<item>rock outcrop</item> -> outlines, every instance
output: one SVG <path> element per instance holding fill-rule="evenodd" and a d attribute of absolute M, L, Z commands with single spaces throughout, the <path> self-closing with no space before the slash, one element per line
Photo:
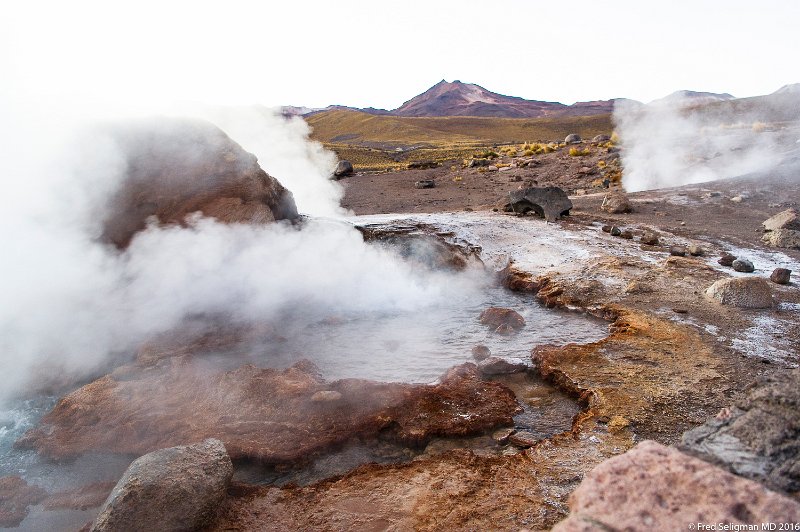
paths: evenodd
<path fill-rule="evenodd" d="M 580 143 L 582 139 L 581 138 L 578 134 L 573 133 L 566 136 L 564 140 L 565 145 L 566 144 L 573 144 Z"/>
<path fill-rule="evenodd" d="M 346 160 L 342 160 L 338 162 L 338 163 L 333 173 L 334 177 L 338 179 L 344 177 L 351 176 L 354 172 L 354 168 L 351 162 Z"/>
<path fill-rule="evenodd" d="M 723 409 L 718 415 L 699 427 L 685 433 L 683 437 L 683 447 L 690 452 L 724 467 L 740 475 L 760 481 L 775 489 L 790 493 L 800 492 L 800 447 L 797 442 L 800 435 L 800 370 L 796 369 L 785 375 L 769 379 L 752 388 L 746 397 L 731 407 Z"/>
<path fill-rule="evenodd" d="M 215 510 L 225 497 L 233 472 L 233 465 L 221 441 L 214 439 L 207 439 L 201 443 L 158 450 L 140 457 L 131 464 L 110 494 L 91 528 L 91 532 L 137 530 L 185 531 L 199 529 L 208 524 Z"/>
<path fill-rule="evenodd" d="M 774 247 L 787 248 L 800 248 L 800 216 L 795 209 L 791 208 L 777 214 L 766 220 L 762 224 L 766 232 L 762 239 L 766 243 Z"/>
<path fill-rule="evenodd" d="M 556 532 L 599 530 L 688 530 L 702 524 L 730 523 L 759 525 L 768 522 L 797 522 L 800 517 L 800 503 L 768 490 L 756 482 L 738 477 L 708 463 L 652 441 L 644 441 L 626 453 L 603 462 L 586 475 L 581 484 L 570 497 L 570 516 L 552 529 Z"/>
<path fill-rule="evenodd" d="M 25 480 L 18 476 L 6 476 L 0 478 L 0 527 L 16 527 L 25 519 L 29 511 L 28 507 L 42 501 L 46 496 L 45 490 L 36 486 L 29 485 Z"/>
<path fill-rule="evenodd" d="M 91 450 L 139 455 L 161 448 L 193 442 L 212 437 L 222 440 L 233 459 L 248 459 L 267 464 L 303 462 L 333 447 L 357 438 L 368 439 L 380 436 L 405 445 L 421 445 L 434 436 L 464 436 L 511 424 L 518 407 L 514 394 L 500 383 L 482 381 L 475 364 L 465 364 L 451 370 L 434 386 L 347 379 L 326 383 L 311 362 L 302 361 L 284 370 L 256 368 L 250 364 L 228 372 L 209 369 L 200 362 L 176 357 L 158 360 L 157 365 L 144 368 L 124 367 L 65 396 L 39 423 L 16 443 L 20 446 L 35 449 L 45 456 L 54 459 L 68 458 Z"/>
<path fill-rule="evenodd" d="M 745 278 L 727 278 L 716 281 L 705 291 L 706 297 L 721 304 L 742 308 L 750 308 L 754 309 L 771 308 L 774 304 L 771 287 L 765 279 L 758 277 L 749 277 Z"/>
<path fill-rule="evenodd" d="M 605 196 L 601 205 L 601 209 L 606 212 L 613 214 L 631 213 L 633 209 L 626 195 L 621 193 L 616 193 L 614 194 L 609 194 Z"/>
<path fill-rule="evenodd" d="M 559 217 L 568 215 L 573 206 L 564 190 L 558 187 L 530 187 L 519 190 L 509 192 L 509 201 L 504 207 L 505 211 L 520 214 L 525 214 L 533 212 L 551 222 L 555 222 Z"/>
<path fill-rule="evenodd" d="M 265 223 L 298 217 L 297 210 L 291 193 L 259 167 L 255 156 L 245 151 L 212 123 L 196 120 L 160 118 L 155 120 L 115 126 L 109 129 L 109 135 L 124 159 L 125 167 L 121 183 L 109 202 L 102 228 L 101 240 L 125 248 L 135 234 L 145 228 L 148 218 L 155 217 L 161 224 L 185 224 L 187 215 L 196 212 L 229 223 Z"/>

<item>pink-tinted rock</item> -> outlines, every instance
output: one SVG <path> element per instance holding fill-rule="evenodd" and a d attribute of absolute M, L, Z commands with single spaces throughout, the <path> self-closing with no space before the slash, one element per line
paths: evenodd
<path fill-rule="evenodd" d="M 580 485 L 570 497 L 570 516 L 552 529 L 559 532 L 596 530 L 684 530 L 697 529 L 699 523 L 710 525 L 721 523 L 758 525 L 769 522 L 798 522 L 800 518 L 800 503 L 771 491 L 756 482 L 738 477 L 708 463 L 652 441 L 644 441 L 628 452 L 605 461 L 588 473 Z"/>
<path fill-rule="evenodd" d="M 36 486 L 28 485 L 26 481 L 18 476 L 6 476 L 0 478 L 0 527 L 16 527 L 24 520 L 28 513 L 28 507 L 38 503 L 46 497 L 46 492 L 42 489 Z"/>
<path fill-rule="evenodd" d="M 518 313 L 511 309 L 499 307 L 490 307 L 483 311 L 479 316 L 480 323 L 487 325 L 498 332 L 506 332 L 520 329 L 525 326 L 525 319 Z"/>

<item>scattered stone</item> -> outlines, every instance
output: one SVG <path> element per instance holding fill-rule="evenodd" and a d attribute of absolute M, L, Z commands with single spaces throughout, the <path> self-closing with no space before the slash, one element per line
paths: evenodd
<path fill-rule="evenodd" d="M 566 144 L 573 144 L 580 143 L 582 139 L 581 138 L 578 134 L 573 133 L 566 136 L 564 140 L 565 145 Z"/>
<path fill-rule="evenodd" d="M 749 273 L 753 272 L 755 268 L 751 261 L 746 259 L 740 258 L 735 260 L 734 260 L 732 264 L 732 268 L 736 271 L 740 272 Z"/>
<path fill-rule="evenodd" d="M 513 329 L 520 329 L 525 326 L 525 320 L 519 313 L 511 309 L 499 307 L 490 307 L 479 314 L 479 319 L 480 323 L 495 328 L 505 324 Z"/>
<path fill-rule="evenodd" d="M 673 308 L 672 311 L 678 314 L 686 314 L 688 313 L 688 309 L 682 308 Z"/>
<path fill-rule="evenodd" d="M 233 472 L 232 462 L 222 442 L 215 439 L 208 439 L 198 444 L 161 449 L 142 456 L 132 463 L 112 491 L 91 528 L 91 532 L 126 530 L 197 530 L 207 525 L 215 509 L 225 497 Z"/>
<path fill-rule="evenodd" d="M 487 359 L 491 356 L 491 351 L 487 346 L 483 345 L 477 345 L 472 348 L 472 355 L 475 360 L 480 361 Z"/>
<path fill-rule="evenodd" d="M 622 231 L 619 236 L 624 239 L 631 240 L 635 237 L 634 236 L 632 232 L 628 230 Z"/>
<path fill-rule="evenodd" d="M 25 480 L 18 476 L 6 476 L 0 478 L 0 527 L 7 528 L 17 527 L 25 518 L 28 514 L 28 507 L 36 504 L 40 502 L 46 497 L 46 493 L 43 489 L 36 486 L 29 485 Z"/>
<path fill-rule="evenodd" d="M 464 207 L 463 211 L 464 210 L 466 212 L 473 212 L 473 209 L 470 207 Z"/>
<path fill-rule="evenodd" d="M 312 402 L 323 403 L 337 402 L 342 399 L 342 395 L 340 392 L 333 390 L 322 390 L 314 393 L 310 398 Z"/>
<path fill-rule="evenodd" d="M 736 203 L 741 203 L 744 199 L 744 197 L 740 195 L 738 195 L 731 198 L 730 201 Z"/>
<path fill-rule="evenodd" d="M 508 443 L 510 436 L 516 432 L 515 428 L 508 427 L 510 428 L 503 428 L 499 429 L 492 434 L 492 439 L 498 443 L 504 445 Z"/>
<path fill-rule="evenodd" d="M 575 191 L 575 195 L 581 196 L 582 195 L 586 195 L 587 192 L 586 189 L 576 189 Z"/>
<path fill-rule="evenodd" d="M 487 168 L 487 171 L 491 171 L 492 172 L 500 170 L 498 169 L 500 168 L 494 165 L 491 165 L 485 168 Z"/>
<path fill-rule="evenodd" d="M 482 167 L 486 167 L 490 166 L 491 162 L 488 158 L 474 158 L 470 160 L 467 166 L 470 168 Z"/>
<path fill-rule="evenodd" d="M 800 448 L 797 444 L 797 429 L 800 425 L 800 370 L 796 369 L 764 379 L 750 389 L 746 397 L 729 408 L 724 408 L 719 414 L 702 425 L 685 433 L 682 439 L 683 449 L 714 463 L 722 466 L 739 475 L 766 483 L 768 487 L 788 493 L 797 493 L 800 489 Z"/>
<path fill-rule="evenodd" d="M 676 256 L 683 257 L 687 254 L 687 250 L 684 246 L 676 245 L 677 246 L 672 246 L 669 248 L 669 252 L 671 256 Z"/>
<path fill-rule="evenodd" d="M 489 376 L 509 374 L 527 371 L 527 365 L 524 363 L 512 363 L 498 357 L 490 357 L 478 363 L 478 370 L 482 376 Z"/>
<path fill-rule="evenodd" d="M 435 188 L 435 180 L 431 179 L 429 180 L 420 180 L 415 182 L 415 188 L 420 189 L 424 189 Z"/>
<path fill-rule="evenodd" d="M 622 193 L 616 193 L 612 194 L 607 194 L 604 199 L 601 205 L 601 209 L 606 212 L 614 214 L 629 213 L 633 211 L 632 207 L 626 195 Z"/>
<path fill-rule="evenodd" d="M 594 136 L 592 140 L 592 141 L 597 143 L 610 141 L 611 137 L 607 135 L 601 134 Z"/>
<path fill-rule="evenodd" d="M 771 273 L 770 280 L 775 283 L 785 285 L 790 283 L 790 279 L 792 271 L 788 269 L 782 268 L 777 268 Z"/>
<path fill-rule="evenodd" d="M 690 244 L 687 249 L 690 255 L 695 256 L 702 256 L 705 254 L 705 250 L 700 246 L 696 244 Z"/>
<path fill-rule="evenodd" d="M 354 173 L 354 169 L 352 163 L 346 160 L 341 160 L 337 165 L 333 173 L 334 177 L 339 178 L 350 176 Z"/>
<path fill-rule="evenodd" d="M 555 222 L 559 217 L 568 215 L 573 206 L 564 190 L 559 187 L 530 187 L 519 190 L 509 192 L 509 201 L 503 209 L 507 212 L 513 212 L 519 214 L 525 214 L 533 212 L 551 222 Z"/>
<path fill-rule="evenodd" d="M 622 232 L 620 228 L 616 226 L 612 226 L 609 232 L 613 236 L 620 236 Z"/>
<path fill-rule="evenodd" d="M 766 231 L 774 231 L 782 229 L 800 230 L 800 217 L 794 208 L 790 208 L 777 214 L 761 223 Z"/>
<path fill-rule="evenodd" d="M 555 532 L 571 532 L 597 530 L 686 530 L 689 524 L 710 523 L 760 524 L 770 522 L 797 522 L 800 517 L 800 502 L 770 491 L 756 482 L 738 477 L 706 462 L 652 441 L 644 441 L 628 452 L 605 461 L 588 473 L 570 497 L 570 516 L 551 529 Z"/>
<path fill-rule="evenodd" d="M 417 161 L 409 163 L 408 166 L 409 169 L 432 169 L 441 166 L 441 164 L 435 161 L 427 160 L 425 161 Z"/>
<path fill-rule="evenodd" d="M 517 431 L 510 435 L 508 439 L 509 443 L 522 448 L 528 448 L 533 446 L 540 440 L 537 436 L 530 432 L 526 431 Z"/>
<path fill-rule="evenodd" d="M 705 292 L 707 297 L 722 304 L 742 308 L 769 308 L 773 307 L 772 291 L 770 285 L 765 279 L 758 277 L 746 277 L 744 278 L 727 278 L 716 281 Z"/>
<path fill-rule="evenodd" d="M 705 193 L 701 196 L 705 199 L 713 198 L 715 197 L 719 197 L 722 195 L 721 192 L 717 191 L 713 191 Z"/>
<path fill-rule="evenodd" d="M 721 266 L 732 267 L 733 262 L 738 258 L 730 253 L 724 252 L 718 262 Z"/>
<path fill-rule="evenodd" d="M 612 226 L 610 225 L 603 225 L 601 228 L 602 231 L 606 233 L 610 233 L 612 229 Z"/>
<path fill-rule="evenodd" d="M 773 247 L 796 249 L 800 247 L 800 231 L 789 229 L 777 229 L 775 230 L 769 231 L 762 236 L 762 241 Z"/>
<path fill-rule="evenodd" d="M 651 232 L 646 232 L 641 236 L 640 241 L 643 244 L 650 246 L 659 246 L 659 239 L 657 235 Z"/>

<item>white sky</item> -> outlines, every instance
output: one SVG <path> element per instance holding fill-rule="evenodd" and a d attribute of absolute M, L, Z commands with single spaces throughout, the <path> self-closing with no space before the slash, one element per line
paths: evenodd
<path fill-rule="evenodd" d="M 569 2 L 439 0 L 394 2 L 339 0 L 317 2 L 219 1 L 15 1 L 2 0 L 0 24 L 0 90 L 38 96 L 98 98 L 141 102 L 198 101 L 209 103 L 322 106 L 332 104 L 393 108 L 443 79 L 477 83 L 492 91 L 533 99 L 565 102 L 622 97 L 648 101 L 679 89 L 728 92 L 740 97 L 772 92 L 783 85 L 800 81 L 800 2 L 789 0 L 732 1 L 682 0 L 668 2 L 573 0 Z"/>

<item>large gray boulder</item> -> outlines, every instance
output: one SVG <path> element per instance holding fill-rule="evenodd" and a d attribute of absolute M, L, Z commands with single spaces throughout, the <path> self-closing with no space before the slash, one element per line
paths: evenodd
<path fill-rule="evenodd" d="M 340 160 L 335 169 L 333 174 L 335 178 L 340 178 L 349 176 L 353 174 L 354 170 L 353 166 L 351 162 L 346 160 Z"/>
<path fill-rule="evenodd" d="M 215 439 L 207 439 L 199 444 L 162 449 L 142 456 L 131 464 L 108 497 L 91 528 L 92 532 L 107 531 L 111 532 L 147 530 L 170 531 L 182 531 L 195 530 L 206 525 L 213 515 L 214 510 L 224 498 L 233 473 L 232 462 L 222 442 Z"/>
<path fill-rule="evenodd" d="M 533 212 L 551 222 L 555 222 L 561 216 L 568 215 L 573 205 L 564 190 L 558 187 L 530 187 L 509 192 L 509 201 L 503 209 L 507 212 L 513 212 L 519 214 L 525 214 Z"/>
<path fill-rule="evenodd" d="M 716 281 L 706 291 L 706 297 L 721 304 L 742 308 L 751 308 L 755 309 L 770 308 L 774 305 L 771 286 L 766 280 L 760 277 L 747 277 L 743 278 L 727 278 Z"/>
<path fill-rule="evenodd" d="M 573 133 L 566 136 L 564 140 L 565 144 L 573 144 L 580 143 L 582 139 L 581 138 L 578 134 Z"/>

